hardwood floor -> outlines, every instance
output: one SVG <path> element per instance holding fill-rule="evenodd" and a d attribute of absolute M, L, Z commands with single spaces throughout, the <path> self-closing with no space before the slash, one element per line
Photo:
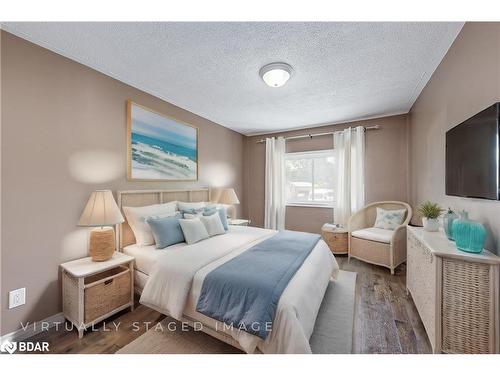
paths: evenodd
<path fill-rule="evenodd" d="M 349 271 L 357 272 L 355 313 L 353 340 L 353 353 L 431 353 L 431 347 L 422 323 L 410 296 L 406 294 L 405 281 L 406 269 L 404 264 L 396 270 L 396 275 L 391 275 L 388 269 L 364 263 L 355 259 L 347 263 L 347 257 L 337 256 L 337 260 L 341 269 Z M 110 318 L 95 327 L 95 331 L 89 332 L 80 340 L 76 331 L 67 331 L 60 326 L 58 331 L 55 328 L 32 337 L 30 341 L 45 341 L 49 342 L 50 353 L 113 353 L 143 334 L 148 326 L 153 326 L 165 317 L 161 314 L 136 302 L 136 307 L 134 311 L 125 311 Z"/>
<path fill-rule="evenodd" d="M 405 353 L 413 354 L 426 353 L 433 353 L 425 329 L 410 295 L 406 294 L 406 263 L 396 269 L 395 275 L 391 275 L 389 270 L 383 267 L 368 264 L 353 258 L 348 262 L 347 257 L 336 256 L 337 260 L 341 269 L 349 271 L 357 272 L 355 314 L 353 340 L 353 353 L 390 353 L 394 354 Z"/>

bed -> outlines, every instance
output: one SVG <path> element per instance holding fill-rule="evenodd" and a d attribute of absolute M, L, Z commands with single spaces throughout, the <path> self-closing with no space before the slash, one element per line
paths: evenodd
<path fill-rule="evenodd" d="M 226 234 L 213 237 L 191 245 L 184 243 L 174 245 L 162 250 L 157 250 L 154 245 L 146 246 L 139 246 L 135 244 L 133 233 L 126 222 L 117 227 L 118 242 L 122 252 L 135 257 L 135 283 L 137 293 L 141 294 L 140 303 L 188 324 L 248 353 L 260 352 L 265 353 L 311 353 L 309 342 L 320 306 L 329 281 L 338 271 L 338 265 L 325 242 L 320 239 L 287 285 L 280 297 L 271 331 L 265 339 L 235 327 L 228 327 L 219 321 L 198 312 L 196 308 L 205 277 L 212 271 L 256 245 L 276 235 L 276 231 L 252 227 L 230 226 Z M 118 206 L 141 206 L 172 201 L 203 202 L 210 201 L 210 189 L 198 189 L 196 190 L 170 190 L 124 191 L 118 192 Z"/>

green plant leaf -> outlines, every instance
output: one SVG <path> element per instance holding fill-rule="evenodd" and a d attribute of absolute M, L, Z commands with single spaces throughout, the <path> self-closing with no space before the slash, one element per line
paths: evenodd
<path fill-rule="evenodd" d="M 444 210 L 436 203 L 430 202 L 431 201 L 427 201 L 425 202 L 424 202 L 418 206 L 417 211 L 421 217 L 423 217 L 431 219 L 435 219 L 439 217 Z"/>

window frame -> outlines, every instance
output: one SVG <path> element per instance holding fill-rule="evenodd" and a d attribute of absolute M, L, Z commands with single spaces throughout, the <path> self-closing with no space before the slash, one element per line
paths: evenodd
<path fill-rule="evenodd" d="M 330 203 L 320 202 L 313 202 L 315 201 L 307 202 L 298 202 L 290 201 L 289 202 L 287 198 L 285 204 L 288 207 L 299 207 L 322 208 L 326 208 L 330 209 L 335 207 L 335 195 L 334 198 Z M 289 160 L 289 156 L 300 158 L 302 156 L 315 155 L 322 154 L 333 157 L 334 153 L 333 147 L 332 149 L 325 149 L 309 151 L 289 152 L 285 153 L 285 174 L 286 176 L 286 162 Z M 312 185 L 312 192 L 314 197 L 314 161 L 312 164 L 312 174 L 313 178 Z M 285 177 L 285 183 L 289 182 L 286 177 Z"/>

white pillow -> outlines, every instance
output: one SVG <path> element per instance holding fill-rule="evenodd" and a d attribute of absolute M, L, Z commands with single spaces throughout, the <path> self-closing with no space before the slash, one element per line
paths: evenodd
<path fill-rule="evenodd" d="M 226 233 L 223 225 L 221 221 L 220 216 L 218 212 L 214 214 L 209 216 L 201 216 L 200 219 L 202 223 L 203 223 L 210 237 L 221 234 L 225 234 Z"/>
<path fill-rule="evenodd" d="M 180 212 L 178 211 L 173 211 L 175 212 L 161 213 L 163 214 L 150 215 L 142 217 L 141 218 L 142 221 L 147 222 L 148 219 L 158 219 L 174 216 L 176 216 L 178 213 L 180 216 Z"/>
<path fill-rule="evenodd" d="M 163 204 L 157 204 L 148 206 L 134 207 L 123 207 L 123 211 L 128 222 L 134 234 L 136 240 L 136 244 L 140 246 L 145 246 L 154 244 L 154 239 L 150 227 L 145 221 L 148 217 L 165 215 L 170 214 L 175 214 L 177 205 L 176 201 Z"/>
<path fill-rule="evenodd" d="M 184 202 L 178 201 L 180 202 L 177 202 L 179 211 L 195 209 L 200 209 L 205 207 L 207 203 L 203 202 Z"/>
<path fill-rule="evenodd" d="M 209 238 L 209 235 L 205 227 L 205 226 L 199 218 L 195 218 L 193 219 L 179 219 L 179 222 L 184 235 L 185 239 L 188 244 L 192 244 L 208 238 Z"/>
<path fill-rule="evenodd" d="M 383 229 L 392 230 L 396 229 L 400 225 L 404 222 L 404 216 L 406 212 L 406 209 L 391 210 L 387 210 L 377 207 L 377 215 L 374 227 Z"/>

